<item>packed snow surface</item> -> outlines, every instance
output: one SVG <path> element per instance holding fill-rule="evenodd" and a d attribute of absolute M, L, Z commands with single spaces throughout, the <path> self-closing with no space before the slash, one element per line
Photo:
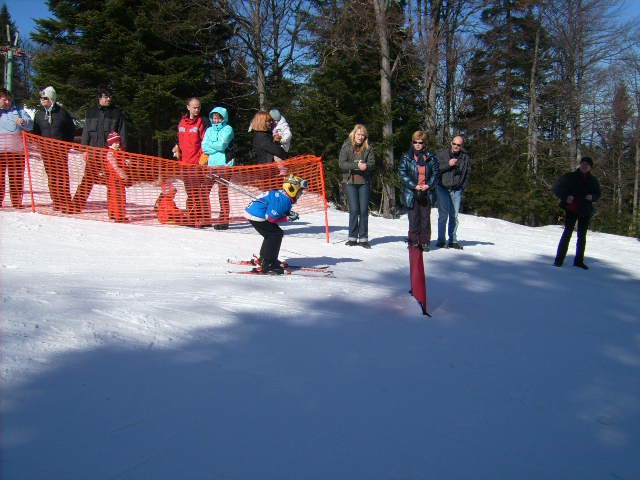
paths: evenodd
<path fill-rule="evenodd" d="M 437 249 L 425 253 L 430 319 L 408 293 L 407 219 L 370 218 L 371 250 L 346 246 L 347 213 L 330 209 L 331 240 L 325 242 L 323 213 L 303 216 L 300 221 L 287 225 L 280 258 L 305 266 L 329 265 L 336 278 L 252 276 L 232 274 L 226 258 L 249 258 L 259 250 L 261 238 L 249 225 L 235 225 L 227 231 L 115 224 L 18 212 L 0 212 L 1 364 L 1 479 L 6 480 L 117 479 L 210 480 L 640 479 L 640 244 L 639 240 L 589 231 L 585 271 L 571 266 L 575 237 L 564 268 L 551 266 L 562 227 L 531 228 L 493 219 L 461 215 L 460 238 L 465 250 Z M 432 226 L 436 231 L 437 213 L 433 211 Z"/>

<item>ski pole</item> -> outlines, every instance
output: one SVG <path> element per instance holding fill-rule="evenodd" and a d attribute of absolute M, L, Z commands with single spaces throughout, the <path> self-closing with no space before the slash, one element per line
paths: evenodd
<path fill-rule="evenodd" d="M 228 180 L 221 177 L 213 172 L 210 172 L 206 175 L 212 178 L 216 182 L 229 187 L 253 199 L 262 203 L 266 203 L 250 192 L 233 183 Z"/>

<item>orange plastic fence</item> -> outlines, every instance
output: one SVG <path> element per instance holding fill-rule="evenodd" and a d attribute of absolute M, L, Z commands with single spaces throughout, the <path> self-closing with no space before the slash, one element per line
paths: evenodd
<path fill-rule="evenodd" d="M 55 140 L 23 132 L 21 138 L 25 152 L 7 152 L 0 137 L 0 158 L 2 162 L 2 192 L 9 191 L 13 208 L 28 208 L 41 214 L 70 215 L 86 219 L 155 225 L 160 224 L 200 226 L 246 222 L 244 209 L 251 199 L 270 189 L 280 188 L 286 175 L 292 173 L 308 180 L 309 188 L 294 207 L 298 213 L 325 210 L 325 224 L 328 242 L 327 208 L 322 161 L 320 157 L 312 155 L 300 155 L 278 163 L 232 167 L 186 166 L 175 160 L 93 147 Z M 15 140 L 16 135 L 6 135 L 4 143 Z M 5 171 L 10 181 L 5 185 Z"/>

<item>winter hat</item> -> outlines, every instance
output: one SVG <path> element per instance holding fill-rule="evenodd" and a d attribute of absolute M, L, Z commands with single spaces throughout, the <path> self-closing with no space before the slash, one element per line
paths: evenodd
<path fill-rule="evenodd" d="M 121 138 L 119 134 L 114 131 L 112 131 L 108 134 L 107 139 L 107 146 L 111 146 L 116 143 L 120 143 L 121 142 Z"/>
<path fill-rule="evenodd" d="M 161 188 L 162 194 L 167 195 L 171 195 L 176 193 L 177 191 L 176 187 L 174 186 L 172 182 L 166 181 L 161 183 Z"/>
<path fill-rule="evenodd" d="M 48 86 L 41 91 L 40 92 L 40 96 L 42 97 L 46 97 L 53 103 L 55 103 L 57 98 L 57 94 L 55 90 L 52 86 Z"/>
<path fill-rule="evenodd" d="M 580 163 L 584 163 L 582 162 L 589 164 L 592 168 L 593 166 L 593 162 L 592 158 L 586 156 L 581 158 Z"/>
<path fill-rule="evenodd" d="M 269 115 L 277 122 L 280 121 L 281 117 L 282 117 L 281 114 L 278 109 L 273 109 L 269 111 Z"/>

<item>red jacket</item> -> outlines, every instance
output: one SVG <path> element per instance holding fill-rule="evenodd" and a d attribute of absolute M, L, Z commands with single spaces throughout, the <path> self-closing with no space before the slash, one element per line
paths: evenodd
<path fill-rule="evenodd" d="M 178 143 L 181 153 L 180 162 L 185 165 L 197 165 L 202 152 L 201 145 L 204 135 L 206 127 L 201 116 L 192 119 L 187 116 L 183 116 L 178 126 Z"/>
<path fill-rule="evenodd" d="M 180 224 L 185 218 L 182 211 L 177 207 L 174 200 L 175 192 L 170 193 L 162 193 L 157 202 L 157 212 L 158 220 L 163 224 L 171 223 L 174 224 Z"/>

